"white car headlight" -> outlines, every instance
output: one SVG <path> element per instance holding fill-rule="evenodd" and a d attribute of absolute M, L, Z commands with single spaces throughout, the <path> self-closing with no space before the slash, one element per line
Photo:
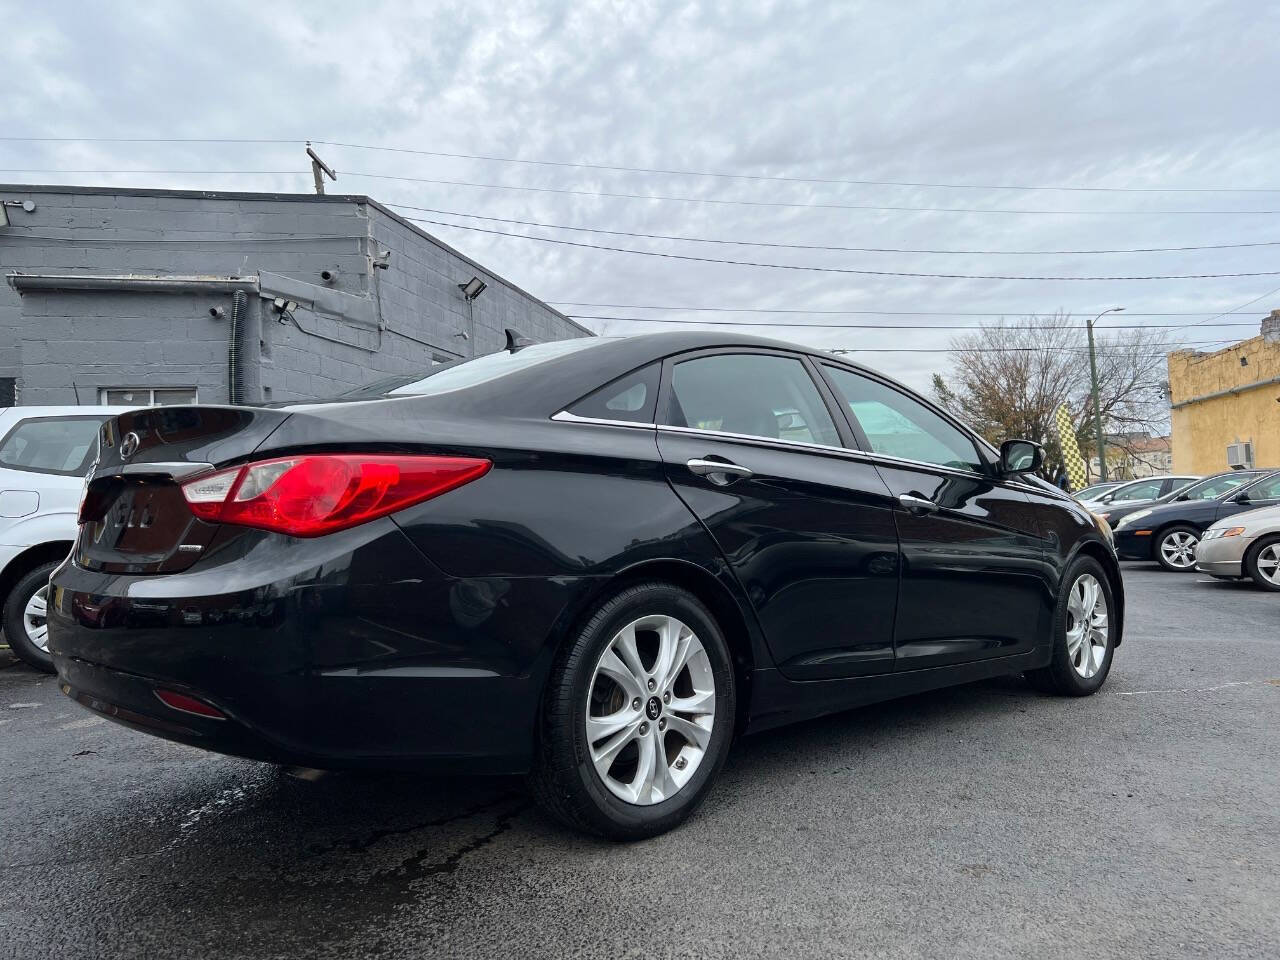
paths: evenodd
<path fill-rule="evenodd" d="M 1143 509 L 1130 514 L 1118 521 L 1117 528 L 1129 526 L 1139 520 L 1149 515 L 1153 512 L 1151 509 Z"/>

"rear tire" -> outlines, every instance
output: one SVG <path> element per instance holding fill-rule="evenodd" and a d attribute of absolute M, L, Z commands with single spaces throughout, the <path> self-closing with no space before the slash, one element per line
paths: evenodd
<path fill-rule="evenodd" d="M 1091 557 L 1081 555 L 1073 561 L 1064 575 L 1054 615 L 1051 659 L 1046 667 L 1026 672 L 1025 676 L 1031 685 L 1042 692 L 1065 696 L 1089 696 L 1100 688 L 1109 674 L 1114 651 L 1114 624 L 1118 619 L 1114 598 L 1108 578 L 1100 563 Z"/>
<path fill-rule="evenodd" d="M 533 793 L 545 811 L 568 827 L 617 840 L 635 840 L 655 836 L 680 824 L 703 802 L 728 754 L 736 712 L 734 671 L 728 647 L 713 616 L 691 593 L 667 583 L 649 582 L 627 587 L 601 603 L 556 658 L 545 696 L 537 762 L 530 779 Z"/>
<path fill-rule="evenodd" d="M 1280 591 L 1280 535 L 1272 535 L 1260 539 L 1258 543 L 1251 547 L 1245 557 L 1243 568 L 1259 587 L 1273 591 Z"/>
<path fill-rule="evenodd" d="M 1154 540 L 1153 555 L 1162 568 L 1168 571 L 1182 573 L 1195 571 L 1195 551 L 1200 538 L 1200 532 L 1188 525 L 1178 524 L 1159 531 Z"/>
<path fill-rule="evenodd" d="M 5 637 L 12 651 L 17 657 L 36 669 L 51 673 L 56 672 L 47 647 L 47 620 L 44 616 L 45 603 L 50 575 L 60 564 L 56 562 L 46 562 L 35 567 L 16 582 L 5 601 L 1 615 Z"/>

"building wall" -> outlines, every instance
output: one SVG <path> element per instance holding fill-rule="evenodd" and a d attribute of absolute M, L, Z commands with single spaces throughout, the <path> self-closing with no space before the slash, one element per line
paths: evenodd
<path fill-rule="evenodd" d="M 1280 373 L 1280 310 L 1263 322 L 1263 334 L 1208 355 L 1183 350 L 1169 355 L 1168 364 L 1172 412 L 1173 466 L 1177 472 L 1211 473 L 1227 469 L 1226 452 L 1227 444 L 1249 441 L 1253 444 L 1255 466 L 1280 468 Z"/>
<path fill-rule="evenodd" d="M 246 278 L 251 293 L 246 321 L 252 332 L 246 356 L 248 402 L 324 397 L 393 374 L 416 372 L 439 362 L 501 349 L 505 325 L 542 340 L 590 335 L 583 327 L 366 197 L 208 193 L 87 188 L 0 186 L 0 199 L 34 201 L 34 212 L 9 207 L 12 226 L 0 229 L 0 273 L 119 277 L 127 275 Z M 197 386 L 201 402 L 226 402 L 228 325 L 232 292 L 194 293 L 122 292 L 110 278 L 93 290 L 44 289 L 20 294 L 12 280 L 0 286 L 0 377 L 15 377 L 19 403 L 90 403 L 107 387 Z M 457 285 L 477 275 L 489 285 L 470 309 Z M 277 296 L 299 306 L 283 315 L 271 306 Z M 371 266 L 389 253 L 384 270 Z"/>

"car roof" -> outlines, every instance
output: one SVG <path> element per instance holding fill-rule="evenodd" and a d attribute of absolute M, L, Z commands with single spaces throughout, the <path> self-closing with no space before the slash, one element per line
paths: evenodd
<path fill-rule="evenodd" d="M 678 330 L 619 337 L 593 337 L 587 342 L 572 340 L 578 348 L 549 354 L 544 360 L 525 366 L 514 365 L 510 373 L 485 380 L 483 392 L 465 386 L 430 397 L 441 410 L 453 407 L 473 413 L 487 412 L 506 413 L 546 407 L 559 409 L 630 371 L 679 353 L 698 350 L 744 348 L 787 351 L 807 355 L 824 362 L 841 364 L 889 382 L 918 397 L 917 391 L 847 358 L 795 343 L 731 332 Z M 424 378 L 468 361 L 423 371 Z M 284 409 L 305 409 L 309 404 L 305 401 L 285 403 Z M 406 399 L 413 396 L 409 390 L 400 395 Z"/>

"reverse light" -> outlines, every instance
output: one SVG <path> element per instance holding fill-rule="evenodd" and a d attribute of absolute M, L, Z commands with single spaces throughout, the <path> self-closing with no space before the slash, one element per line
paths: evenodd
<path fill-rule="evenodd" d="M 191 513 L 202 520 L 264 529 L 299 537 L 316 537 L 362 524 L 440 495 L 484 475 L 492 467 L 488 459 L 458 457 L 361 454 L 322 454 L 270 459 L 209 474 L 181 485 Z"/>

